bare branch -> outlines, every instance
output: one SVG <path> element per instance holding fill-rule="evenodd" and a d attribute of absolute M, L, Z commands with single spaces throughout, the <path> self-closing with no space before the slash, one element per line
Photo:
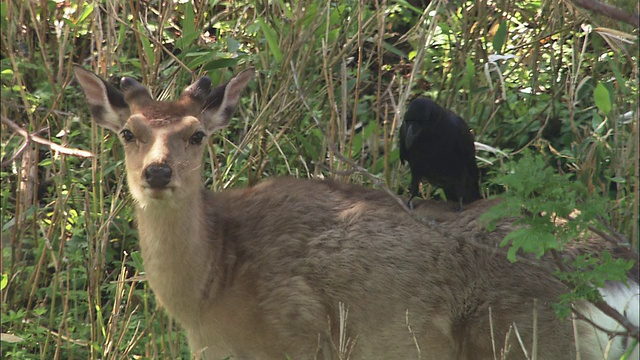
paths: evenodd
<path fill-rule="evenodd" d="M 637 339 L 640 340 L 640 328 L 632 323 L 623 315 L 604 301 L 600 300 L 601 301 L 588 301 L 599 310 L 616 321 L 626 329 L 628 335 Z M 559 253 L 555 250 L 550 250 L 557 266 L 563 272 L 571 272 L 564 264 Z M 570 289 L 574 289 L 573 285 L 561 279 L 558 279 Z M 603 330 L 609 334 L 610 336 L 617 335 L 617 333 L 612 333 L 611 331 Z M 572 307 L 572 311 L 578 315 L 581 315 L 578 313 Z"/>
<path fill-rule="evenodd" d="M 587 322 L 595 328 L 603 332 L 608 334 L 609 338 L 612 338 L 618 336 L 625 336 L 625 337 L 629 335 L 628 332 L 624 332 L 612 331 L 605 328 L 597 324 L 590 318 L 584 315 L 574 306 L 572 306 L 571 309 L 573 314 L 575 314 L 576 318 L 583 321 Z"/>
<path fill-rule="evenodd" d="M 640 27 L 640 21 L 639 14 L 635 12 L 628 12 L 617 7 L 594 0 L 572 0 L 575 4 L 583 8 L 605 16 L 615 20 L 621 21 L 634 26 L 636 28 Z"/>
<path fill-rule="evenodd" d="M 4 116 L 2 116 L 1 119 L 2 123 L 6 124 L 11 130 L 17 133 L 25 138 L 28 143 L 32 141 L 39 144 L 47 146 L 54 151 L 64 154 L 69 155 L 80 157 L 94 157 L 95 155 L 91 152 L 79 149 L 69 148 L 63 146 L 52 142 L 48 140 L 38 136 L 30 134 L 11 120 Z"/>

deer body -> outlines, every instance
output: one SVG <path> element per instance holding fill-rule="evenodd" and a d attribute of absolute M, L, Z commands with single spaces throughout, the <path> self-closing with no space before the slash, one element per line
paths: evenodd
<path fill-rule="evenodd" d="M 286 359 L 334 359 L 340 354 L 351 359 L 493 359 L 492 328 L 500 351 L 509 328 L 514 322 L 527 345 L 531 344 L 534 300 L 538 298 L 538 359 L 574 358 L 576 340 L 581 344 L 581 359 L 602 359 L 594 328 L 577 321 L 578 340 L 574 339 L 573 323 L 557 320 L 549 306 L 566 288 L 550 274 L 545 264 L 509 263 L 501 252 L 493 253 L 473 244 L 478 243 L 492 249 L 505 233 L 489 234 L 476 220 L 493 202 L 480 200 L 453 219 L 438 219 L 438 214 L 449 211 L 436 203 L 419 207 L 417 215 L 436 219 L 434 227 L 425 226 L 401 210 L 385 193 L 331 181 L 301 180 L 285 178 L 266 181 L 253 187 L 212 193 L 203 189 L 199 173 L 203 154 L 202 142 L 213 130 L 228 124 L 241 92 L 251 78 L 252 71 L 244 71 L 225 84 L 211 90 L 208 78 L 189 86 L 177 102 L 155 102 L 139 83 L 124 77 L 120 92 L 90 72 L 76 66 L 75 71 L 98 124 L 119 133 L 125 147 L 127 175 L 134 200 L 146 277 L 158 300 L 186 331 L 193 354 L 208 359 Z M 512 335 L 508 359 L 524 358 Z"/>

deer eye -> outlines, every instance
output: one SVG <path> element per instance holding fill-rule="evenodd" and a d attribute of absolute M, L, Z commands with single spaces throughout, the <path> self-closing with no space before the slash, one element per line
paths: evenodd
<path fill-rule="evenodd" d="M 197 131 L 190 137 L 189 142 L 192 145 L 200 145 L 205 137 L 206 136 L 204 132 L 200 131 Z"/>
<path fill-rule="evenodd" d="M 132 131 L 129 130 L 129 129 L 125 129 L 121 131 L 120 134 L 125 142 L 131 142 L 135 140 L 135 136 Z"/>

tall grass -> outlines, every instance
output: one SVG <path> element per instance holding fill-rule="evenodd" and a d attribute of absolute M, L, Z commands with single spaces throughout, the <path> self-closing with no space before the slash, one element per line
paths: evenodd
<path fill-rule="evenodd" d="M 103 0 L 95 2 L 58 2 L 7 1 L 2 3 L 2 215 L 2 358 L 66 359 L 187 358 L 189 353 L 183 336 L 157 305 L 144 279 L 122 161 L 124 156 L 115 138 L 93 125 L 78 87 L 71 79 L 71 64 L 79 63 L 105 77 L 128 75 L 140 79 L 160 100 L 173 98 L 192 81 L 205 73 L 218 83 L 244 67 L 253 66 L 260 73 L 245 96 L 234 124 L 210 142 L 205 169 L 206 185 L 215 190 L 252 184 L 272 176 L 329 177 L 404 193 L 409 181 L 407 168 L 399 163 L 396 134 L 407 101 L 419 95 L 431 97 L 465 117 L 479 141 L 517 155 L 523 148 L 534 148 L 561 172 L 568 172 L 611 199 L 606 224 L 638 244 L 638 166 L 637 39 L 623 26 L 585 13 L 562 2 L 496 1 L 452 2 L 432 1 L 426 9 L 415 7 L 416 1 L 331 2 L 327 1 L 144 2 Z M 481 151 L 485 195 L 503 191 L 486 184 L 486 179 L 502 171 L 502 157 Z M 606 112 L 597 106 L 594 91 L 600 83 L 607 91 L 611 106 Z M 45 142 L 92 152 L 91 158 L 54 151 Z M 10 121 L 45 140 L 42 144 L 27 139 L 7 127 Z M 492 54 L 516 56 L 490 62 Z"/>

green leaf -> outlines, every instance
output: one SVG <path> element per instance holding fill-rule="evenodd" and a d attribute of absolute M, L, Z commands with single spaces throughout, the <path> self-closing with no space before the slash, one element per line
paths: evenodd
<path fill-rule="evenodd" d="M 186 2 L 185 4 L 184 19 L 182 26 L 183 32 L 184 34 L 188 34 L 197 33 L 196 29 L 195 28 L 195 18 L 194 13 L 193 6 L 191 2 Z"/>
<path fill-rule="evenodd" d="M 238 62 L 241 58 L 237 57 L 239 58 L 230 58 L 218 59 L 208 62 L 205 66 L 204 64 L 203 68 L 206 72 L 214 70 L 224 68 L 231 68 L 236 66 Z"/>
<path fill-rule="evenodd" d="M 0 290 L 4 290 L 8 283 L 8 275 L 3 273 L 0 285 Z"/>
<path fill-rule="evenodd" d="M 274 29 L 273 29 L 266 23 L 260 18 L 258 21 L 263 34 L 265 36 L 269 49 L 277 64 L 281 62 L 283 57 L 282 53 L 279 48 L 278 39 L 277 35 Z"/>
<path fill-rule="evenodd" d="M 155 56 L 154 52 L 143 25 L 140 22 L 137 27 L 140 35 L 140 39 L 143 46 L 143 49 L 145 54 L 147 58 L 147 63 L 150 64 L 155 64 Z"/>
<path fill-rule="evenodd" d="M 475 67 L 473 62 L 470 56 L 467 56 L 466 61 L 465 74 L 464 78 L 464 82 L 467 83 L 469 88 L 473 88 L 473 84 L 475 83 L 474 77 L 475 73 Z"/>
<path fill-rule="evenodd" d="M 75 25 L 83 23 L 85 19 L 91 15 L 94 9 L 93 5 L 87 2 L 88 3 L 84 3 L 83 7 L 83 11 L 81 15 L 79 17 L 74 23 Z"/>
<path fill-rule="evenodd" d="M 235 39 L 231 37 L 227 37 L 226 39 L 227 45 L 227 51 L 230 53 L 235 53 L 240 49 L 241 43 Z"/>
<path fill-rule="evenodd" d="M 612 61 L 611 57 L 607 56 L 606 60 L 607 62 L 610 66 L 614 74 L 619 87 L 624 93 L 626 96 L 630 93 L 629 89 L 626 85 L 626 82 L 623 77 L 615 61 Z"/>
<path fill-rule="evenodd" d="M 199 68 L 201 65 L 205 71 L 210 71 L 222 68 L 235 67 L 240 59 L 245 57 L 225 58 L 212 60 L 212 55 L 210 51 L 205 51 L 201 52 L 191 52 L 185 55 L 185 61 L 188 67 L 192 69 Z"/>
<path fill-rule="evenodd" d="M 388 51 L 398 56 L 406 59 L 407 58 L 408 58 L 406 54 L 404 52 L 385 41 L 384 43 L 383 41 L 383 47 Z"/>
<path fill-rule="evenodd" d="M 142 257 L 140 252 L 136 251 L 135 251 L 130 254 L 130 256 L 133 261 L 134 266 L 136 270 L 140 273 L 144 272 L 144 267 Z"/>
<path fill-rule="evenodd" d="M 611 105 L 611 101 L 609 92 L 602 82 L 598 82 L 598 84 L 594 90 L 594 95 L 593 93 L 595 103 L 598 108 L 605 116 L 608 115 L 611 110 L 612 106 Z"/>
<path fill-rule="evenodd" d="M 502 21 L 499 26 L 498 29 L 495 34 L 492 41 L 494 51 L 498 54 L 501 54 L 503 46 L 504 46 L 507 35 L 507 23 L 506 21 Z"/>
<path fill-rule="evenodd" d="M 182 24 L 182 34 L 180 38 L 176 41 L 176 47 L 184 50 L 190 47 L 193 43 L 199 36 L 199 32 L 195 28 L 195 18 L 192 4 L 189 2 L 185 4 L 186 6 L 184 16 L 184 20 Z"/>
<path fill-rule="evenodd" d="M 627 183 L 626 178 L 619 176 L 610 177 L 605 175 L 605 179 L 606 178 L 611 181 L 620 184 L 625 184 Z"/>

